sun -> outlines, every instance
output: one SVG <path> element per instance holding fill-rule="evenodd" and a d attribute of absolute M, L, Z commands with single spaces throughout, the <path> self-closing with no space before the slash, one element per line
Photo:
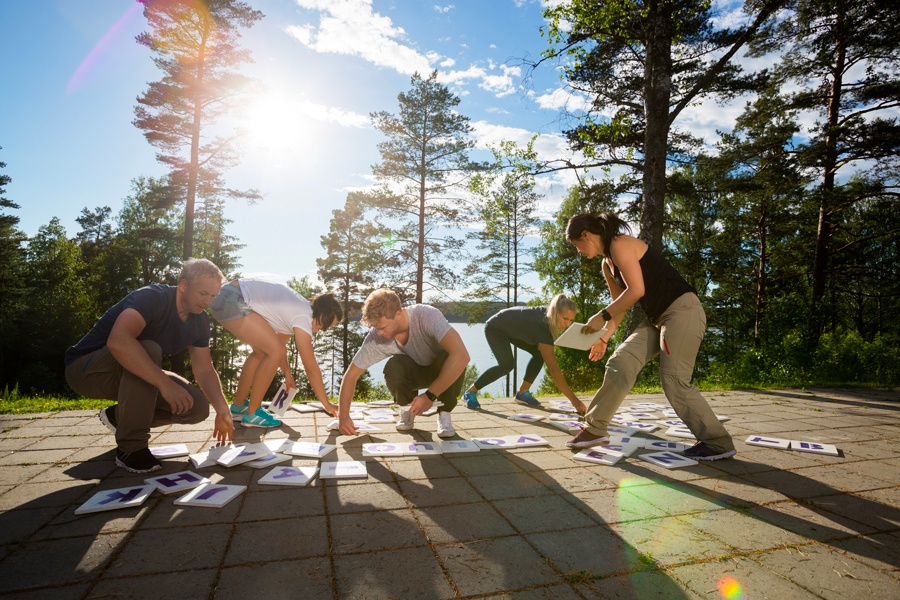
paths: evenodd
<path fill-rule="evenodd" d="M 310 132 L 309 118 L 301 109 L 302 103 L 279 94 L 269 93 L 261 95 L 247 104 L 246 108 L 241 113 L 239 126 L 244 132 L 244 140 L 249 151 L 271 157 L 281 157 L 297 153 L 307 145 Z"/>

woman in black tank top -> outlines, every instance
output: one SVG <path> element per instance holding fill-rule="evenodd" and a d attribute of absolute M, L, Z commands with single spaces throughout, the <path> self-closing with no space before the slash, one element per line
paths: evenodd
<path fill-rule="evenodd" d="M 586 259 L 601 256 L 603 273 L 613 301 L 587 321 L 583 331 L 590 333 L 606 327 L 608 331 L 590 350 L 590 359 L 597 362 L 606 354 L 608 342 L 630 307 L 639 302 L 648 316 L 616 350 L 607 363 L 603 384 L 593 398 L 585 417 L 586 428 L 566 444 L 574 448 L 587 448 L 608 444 L 610 440 L 607 429 L 616 411 L 633 386 L 642 367 L 658 355 L 660 359 L 660 379 L 667 398 L 681 419 L 699 441 L 696 445 L 683 451 L 685 456 L 699 460 L 715 460 L 735 455 L 733 441 L 691 380 L 695 361 L 706 328 L 706 317 L 694 290 L 659 252 L 632 236 L 628 224 L 610 212 L 597 215 L 584 213 L 573 216 L 567 223 L 566 238 Z"/>

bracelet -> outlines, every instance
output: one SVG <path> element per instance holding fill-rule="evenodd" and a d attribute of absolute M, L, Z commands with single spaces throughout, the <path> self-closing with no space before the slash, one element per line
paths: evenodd
<path fill-rule="evenodd" d="M 606 308 L 605 308 L 601 310 L 601 316 L 607 321 L 611 321 L 612 319 L 611 315 Z"/>
<path fill-rule="evenodd" d="M 433 402 L 437 400 L 437 395 L 432 392 L 428 389 L 426 389 L 424 393 L 429 399 L 429 400 Z"/>

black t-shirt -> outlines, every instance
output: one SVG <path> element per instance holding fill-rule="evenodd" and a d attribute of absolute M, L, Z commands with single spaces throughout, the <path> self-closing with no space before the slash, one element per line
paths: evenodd
<path fill-rule="evenodd" d="M 648 246 L 647 250 L 639 262 L 642 272 L 645 290 L 644 296 L 640 299 L 640 304 L 651 321 L 655 323 L 666 309 L 679 297 L 684 294 L 690 292 L 696 293 L 693 287 L 689 285 L 675 269 L 659 252 Z M 619 269 L 616 267 L 614 275 L 617 281 L 624 286 Z"/>
<path fill-rule="evenodd" d="M 554 341 L 546 316 L 547 306 L 537 307 L 513 307 L 499 311 L 486 322 L 486 327 L 495 327 L 513 339 L 529 345 L 545 344 L 553 345 Z"/>
<path fill-rule="evenodd" d="M 153 284 L 134 291 L 108 310 L 82 339 L 66 351 L 64 364 L 68 365 L 80 356 L 90 353 L 106 345 L 111 329 L 122 312 L 129 308 L 136 310 L 143 318 L 146 324 L 138 339 L 155 341 L 159 344 L 164 356 L 172 355 L 189 347 L 209 347 L 210 325 L 207 313 L 190 314 L 186 321 L 182 321 L 178 314 L 176 303 L 176 286 Z"/>

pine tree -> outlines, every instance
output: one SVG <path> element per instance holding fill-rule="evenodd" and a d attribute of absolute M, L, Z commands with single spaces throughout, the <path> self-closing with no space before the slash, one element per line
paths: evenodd
<path fill-rule="evenodd" d="M 210 137 L 218 121 L 237 107 L 243 92 L 252 87 L 252 81 L 236 71 L 236 67 L 251 60 L 248 52 L 239 48 L 240 28 L 249 28 L 264 15 L 239 0 L 142 0 L 150 31 L 137 36 L 137 42 L 151 50 L 155 64 L 165 74 L 162 80 L 150 83 L 147 91 L 139 97 L 133 124 L 143 130 L 147 141 L 160 150 L 156 158 L 170 169 L 168 202 L 185 202 L 183 260 L 193 256 L 195 205 L 198 198 L 236 198 L 256 200 L 261 197 L 257 190 L 241 191 L 227 188 L 221 181 L 222 170 L 237 163 L 235 135 Z"/>

